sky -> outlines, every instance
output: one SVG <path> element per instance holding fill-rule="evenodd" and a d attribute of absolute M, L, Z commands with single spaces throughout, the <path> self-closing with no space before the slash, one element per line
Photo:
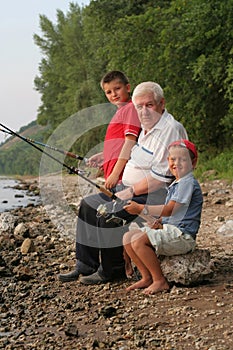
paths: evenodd
<path fill-rule="evenodd" d="M 41 35 L 39 24 L 39 15 L 45 15 L 54 23 L 56 23 L 56 13 L 58 8 L 66 14 L 69 9 L 69 2 L 77 3 L 81 7 L 89 4 L 90 0 L 74 0 L 70 1 L 66 0 L 14 0 L 8 1 L 0 0 L 1 5 L 0 18 L 0 45 L 1 49 L 0 62 L 0 106 L 1 110 L 0 117 L 0 123 L 8 127 L 14 131 L 18 131 L 23 126 L 36 119 L 37 115 L 37 111 L 40 104 L 40 95 L 34 88 L 34 78 L 38 73 L 38 69 L 42 56 L 40 51 L 33 41 L 33 34 Z M 0 131 L 0 144 L 5 138 L 6 134 Z"/>

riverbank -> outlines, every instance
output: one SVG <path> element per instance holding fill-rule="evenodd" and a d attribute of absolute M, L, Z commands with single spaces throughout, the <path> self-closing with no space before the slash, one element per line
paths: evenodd
<path fill-rule="evenodd" d="M 140 291 L 126 293 L 125 288 L 133 281 L 125 280 L 94 286 L 85 286 L 77 282 L 63 284 L 57 279 L 58 274 L 73 268 L 75 261 L 75 236 L 71 223 L 76 216 L 81 196 L 94 190 L 78 180 L 77 176 L 66 175 L 62 181 L 52 176 L 47 177 L 46 202 L 42 205 L 16 209 L 7 213 L 9 223 L 0 236 L 0 349 L 51 350 L 92 349 L 96 348 L 124 350 L 145 349 L 181 350 L 190 349 L 229 350 L 233 348 L 232 334 L 233 290 L 233 236 L 221 235 L 216 232 L 224 223 L 232 218 L 233 194 L 232 185 L 224 181 L 213 181 L 202 184 L 204 199 L 202 222 L 197 241 L 199 247 L 209 249 L 214 266 L 214 275 L 211 280 L 193 287 L 174 286 L 169 293 L 163 293 L 152 296 L 146 296 Z M 32 244 L 29 251 L 22 253 L 22 244 L 28 237 Z M 62 192 L 55 198 L 56 188 L 62 188 Z M 32 183 L 33 179 L 26 182 L 29 187 Z M 61 208 L 62 200 L 65 200 L 65 207 Z M 69 227 L 68 233 L 64 231 Z M 63 197 L 60 202 L 58 197 Z"/>
<path fill-rule="evenodd" d="M 31 204 L 37 205 L 41 201 L 38 195 L 39 191 L 36 190 L 37 186 L 37 180 L 35 180 L 35 186 L 32 185 L 28 186 L 23 184 L 23 178 L 0 176 L 0 213 L 7 211 L 12 210 L 18 207 L 25 207 Z"/>

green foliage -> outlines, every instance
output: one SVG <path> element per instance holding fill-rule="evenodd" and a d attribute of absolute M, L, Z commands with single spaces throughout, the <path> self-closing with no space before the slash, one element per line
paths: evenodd
<path fill-rule="evenodd" d="M 34 34 L 34 41 L 40 48 L 45 57 L 42 60 L 39 67 L 40 75 L 35 78 L 35 86 L 42 96 L 42 104 L 39 109 L 38 122 L 44 124 L 49 123 L 53 129 L 66 118 L 80 109 L 87 106 L 83 103 L 82 99 L 86 94 L 88 85 L 86 81 L 87 76 L 85 66 L 85 43 L 83 39 L 81 10 L 78 5 L 70 4 L 70 10 L 66 17 L 61 11 L 57 10 L 57 23 L 55 26 L 46 16 L 40 15 L 40 23 L 41 29 L 44 34 L 44 39 L 38 35 Z"/>
<path fill-rule="evenodd" d="M 39 175 L 39 169 L 40 165 L 41 153 L 37 150 L 25 142 L 16 137 L 9 137 L 0 147 L 1 151 L 0 154 L 0 175 L 30 175 Z M 34 121 L 27 125 L 23 127 L 19 130 L 19 134 L 27 138 L 30 138 L 37 141 L 42 142 L 46 133 L 47 129 L 43 128 L 37 126 L 36 121 Z M 39 147 L 43 149 L 40 145 Z"/>
<path fill-rule="evenodd" d="M 229 107 L 229 96 L 227 96 L 223 83 L 226 79 L 226 67 L 229 63 L 230 57 L 229 53 L 231 48 L 232 38 L 232 29 L 226 32 L 226 29 L 232 28 L 232 16 L 230 15 L 233 3 L 231 0 L 225 3 L 217 0 L 206 1 L 198 0 L 189 2 L 181 1 L 173 1 L 167 15 L 170 24 L 164 29 L 161 37 L 164 43 L 167 43 L 165 53 L 161 56 L 167 80 L 166 89 L 170 109 L 176 114 L 180 116 L 189 133 L 190 137 L 197 143 L 202 150 L 207 150 L 210 145 L 221 149 L 225 146 L 226 142 L 232 145 L 227 136 L 228 130 L 222 127 L 224 118 L 226 118 Z M 168 37 L 173 38 L 168 45 Z"/>

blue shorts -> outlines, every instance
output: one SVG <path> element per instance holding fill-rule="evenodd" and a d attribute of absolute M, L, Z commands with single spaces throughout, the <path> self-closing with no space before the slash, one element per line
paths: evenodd
<path fill-rule="evenodd" d="M 142 229 L 147 235 L 152 245 L 155 249 L 157 255 L 164 255 L 168 256 L 185 254 L 194 250 L 196 246 L 196 242 L 194 238 L 189 234 L 183 233 L 175 226 L 168 224 L 164 224 L 162 229 L 151 229 L 150 227 L 146 226 Z"/>

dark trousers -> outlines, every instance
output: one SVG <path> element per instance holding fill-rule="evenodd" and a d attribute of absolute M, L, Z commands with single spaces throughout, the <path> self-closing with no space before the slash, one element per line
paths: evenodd
<path fill-rule="evenodd" d="M 115 222 L 110 222 L 103 216 L 97 216 L 97 209 L 100 204 L 111 204 L 111 199 L 102 193 L 93 195 L 87 197 L 81 201 L 77 224 L 76 245 L 76 252 L 77 266 L 82 273 L 81 267 L 85 266 L 93 272 L 98 270 L 104 277 L 110 279 L 119 272 L 124 270 L 124 265 L 122 239 L 124 233 L 128 231 L 130 223 L 135 220 L 136 222 L 141 223 L 141 218 L 128 213 L 121 207 L 114 215 L 125 220 L 123 226 Z M 166 196 L 166 189 L 161 189 L 148 195 L 135 196 L 132 200 L 133 200 L 139 203 L 156 204 L 163 204 Z"/>

